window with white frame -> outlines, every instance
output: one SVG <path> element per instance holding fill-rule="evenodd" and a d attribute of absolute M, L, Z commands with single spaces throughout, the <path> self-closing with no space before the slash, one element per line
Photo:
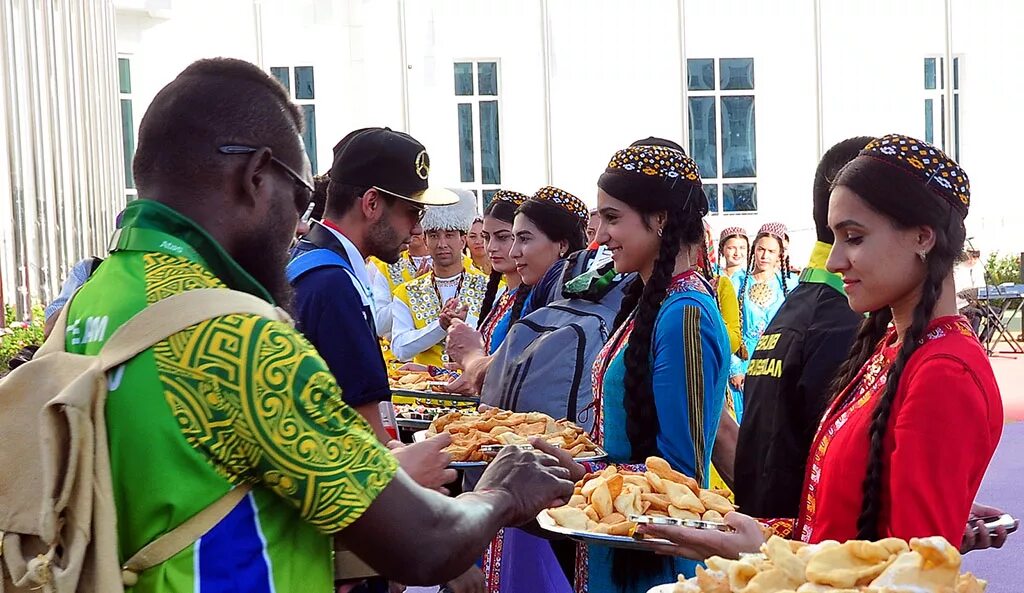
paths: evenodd
<path fill-rule="evenodd" d="M 304 123 L 303 140 L 310 162 L 312 171 L 314 175 L 318 174 L 317 162 L 316 125 L 314 70 L 313 66 L 297 66 L 295 67 L 270 67 L 271 74 L 288 90 L 290 96 L 299 107 L 303 115 Z"/>
<path fill-rule="evenodd" d="M 500 126 L 499 107 L 500 93 L 498 61 L 459 61 L 454 63 L 454 91 L 457 107 L 460 179 L 462 186 L 477 195 L 483 209 L 488 205 L 501 183 L 500 146 Z"/>
<path fill-rule="evenodd" d="M 955 160 L 960 161 L 960 68 L 963 56 L 954 56 L 952 67 L 952 91 L 953 103 L 952 118 L 951 151 L 946 144 L 946 83 L 945 56 L 930 56 L 924 58 L 924 97 L 925 141 L 938 146 Z"/>
<path fill-rule="evenodd" d="M 712 213 L 751 213 L 757 211 L 756 131 L 753 58 L 701 58 L 687 60 L 689 154 L 699 166 Z"/>
<path fill-rule="evenodd" d="M 135 150 L 136 134 L 133 116 L 133 98 L 131 80 L 131 62 L 128 56 L 118 56 L 119 91 L 123 154 L 124 184 L 125 189 L 126 201 L 130 201 L 138 197 L 133 175 L 132 166 Z"/>

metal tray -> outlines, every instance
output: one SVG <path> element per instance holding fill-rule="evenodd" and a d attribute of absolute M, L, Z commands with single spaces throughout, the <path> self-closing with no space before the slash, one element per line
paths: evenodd
<path fill-rule="evenodd" d="M 567 536 L 573 540 L 589 544 L 618 548 L 649 551 L 658 544 L 672 544 L 669 541 L 655 538 L 645 539 L 637 539 L 627 536 L 609 535 L 570 529 L 560 526 L 548 515 L 547 510 L 543 510 L 536 516 L 539 526 L 547 531 Z"/>
<path fill-rule="evenodd" d="M 466 461 L 462 462 L 454 461 L 449 466 L 456 469 L 464 468 L 475 468 L 486 467 L 489 461 Z M 607 458 L 607 453 L 600 446 L 593 455 L 573 458 L 578 462 L 587 462 L 600 461 Z M 428 430 L 424 430 L 414 433 L 413 438 L 414 443 L 423 441 L 433 435 L 428 435 Z M 530 447 L 531 450 L 533 446 L 525 445 L 508 445 L 511 446 Z"/>
<path fill-rule="evenodd" d="M 424 399 L 474 404 L 480 404 L 480 396 L 468 396 L 444 392 L 426 391 L 396 388 L 391 388 L 391 396 L 408 397 L 419 399 Z"/>
<path fill-rule="evenodd" d="M 640 524 L 649 524 L 660 525 L 679 526 L 702 530 L 709 530 L 727 532 L 732 532 L 735 530 L 727 524 L 722 522 L 688 519 L 682 519 L 670 517 L 642 515 L 629 515 L 627 520 Z"/>

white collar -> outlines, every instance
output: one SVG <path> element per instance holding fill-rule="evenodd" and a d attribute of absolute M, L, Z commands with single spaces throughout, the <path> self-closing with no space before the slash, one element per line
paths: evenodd
<path fill-rule="evenodd" d="M 352 265 L 353 272 L 356 279 L 367 294 L 371 294 L 371 283 L 365 263 L 365 259 L 358 249 L 345 235 L 328 225 L 322 223 L 322 226 L 333 234 L 338 240 L 344 249 Z"/>

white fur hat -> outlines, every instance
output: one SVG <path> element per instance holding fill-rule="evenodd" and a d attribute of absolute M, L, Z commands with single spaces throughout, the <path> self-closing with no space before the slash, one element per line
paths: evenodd
<path fill-rule="evenodd" d="M 457 230 L 465 233 L 469 231 L 477 214 L 477 198 L 471 191 L 459 189 L 449 190 L 458 196 L 459 202 L 448 206 L 428 206 L 421 224 L 424 231 L 437 230 Z"/>

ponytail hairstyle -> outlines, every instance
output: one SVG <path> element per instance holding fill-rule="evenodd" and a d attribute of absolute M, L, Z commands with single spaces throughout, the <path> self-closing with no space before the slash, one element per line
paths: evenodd
<path fill-rule="evenodd" d="M 484 211 L 484 217 L 492 217 L 505 223 L 512 224 L 518 207 L 529 197 L 522 193 L 501 189 L 494 194 L 490 203 Z M 503 273 L 492 271 L 489 277 L 479 316 L 478 328 L 483 327 L 489 314 L 493 307 L 497 292 L 503 277 Z"/>
<path fill-rule="evenodd" d="M 886 461 L 883 454 L 883 447 L 895 397 L 903 371 L 913 354 L 923 342 L 945 279 L 951 273 L 956 259 L 963 247 L 966 233 L 964 223 L 969 204 L 969 180 L 961 168 L 940 150 L 926 143 L 905 136 L 888 135 L 871 142 L 839 173 L 831 188 L 846 187 L 901 229 L 927 225 L 935 231 L 935 246 L 925 256 L 926 273 L 921 290 L 921 297 L 914 310 L 911 325 L 906 331 L 896 358 L 888 372 L 885 389 L 874 409 L 869 431 L 869 450 L 867 471 L 862 484 L 863 500 L 859 518 L 857 539 L 878 539 L 882 500 L 882 487 Z M 832 387 L 832 398 L 850 398 L 856 386 L 852 384 L 862 367 L 868 362 L 892 319 L 891 309 L 886 307 L 871 313 L 862 324 L 848 359 L 839 369 Z"/>

